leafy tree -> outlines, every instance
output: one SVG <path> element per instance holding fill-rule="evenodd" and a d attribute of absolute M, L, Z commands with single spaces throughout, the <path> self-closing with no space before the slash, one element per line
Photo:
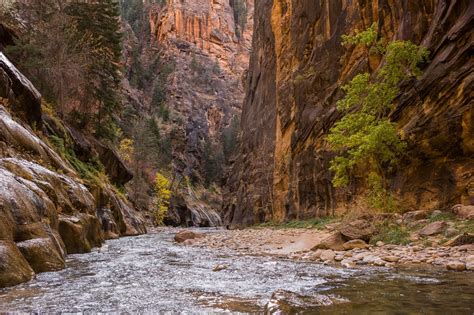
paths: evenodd
<path fill-rule="evenodd" d="M 154 204 L 155 204 L 154 215 L 155 225 L 163 225 L 163 221 L 167 213 L 169 206 L 169 202 L 171 195 L 170 185 L 170 181 L 161 173 L 157 172 L 155 179 L 155 192 L 156 194 Z"/>
<path fill-rule="evenodd" d="M 372 189 L 379 191 L 378 196 L 384 200 L 383 205 L 387 205 L 386 180 L 386 174 L 395 167 L 406 145 L 397 131 L 396 124 L 390 121 L 389 115 L 394 106 L 393 103 L 400 91 L 399 86 L 403 80 L 420 75 L 421 71 L 418 66 L 422 62 L 427 60 L 429 53 L 427 49 L 416 45 L 408 41 L 394 41 L 385 46 L 378 41 L 374 25 L 365 31 L 351 36 L 344 36 L 343 40 L 345 44 L 365 45 L 367 47 L 373 47 L 384 56 L 384 63 L 378 72 L 372 76 L 368 73 L 358 74 L 347 84 L 341 88 L 347 95 L 337 103 L 337 108 L 345 115 L 331 129 L 327 138 L 328 142 L 337 155 L 331 162 L 331 169 L 334 173 L 333 183 L 336 187 L 348 185 L 351 172 L 357 167 L 366 171 L 367 179 Z"/>

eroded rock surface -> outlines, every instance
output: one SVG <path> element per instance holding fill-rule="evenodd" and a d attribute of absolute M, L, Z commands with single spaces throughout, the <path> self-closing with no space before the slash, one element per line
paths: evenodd
<path fill-rule="evenodd" d="M 268 220 L 299 219 L 326 215 L 364 191 L 356 177 L 354 185 L 345 190 L 333 189 L 329 164 L 333 154 L 328 150 L 325 138 L 330 128 L 340 116 L 336 109 L 336 103 L 343 95 L 340 86 L 358 73 L 368 70 L 369 63 L 361 49 L 346 48 L 341 45 L 341 35 L 364 29 L 375 22 L 380 35 L 388 40 L 409 40 L 429 48 L 431 61 L 426 65 L 420 78 L 404 84 L 391 117 L 406 136 L 409 146 L 406 159 L 398 170 L 390 179 L 390 185 L 400 196 L 405 207 L 409 209 L 442 209 L 457 204 L 472 204 L 472 158 L 474 147 L 472 139 L 473 130 L 472 117 L 473 61 L 472 56 L 474 2 L 465 0 L 420 2 L 416 1 L 353 1 L 343 0 L 325 1 L 263 0 L 255 2 L 254 38 L 242 117 L 242 143 L 239 156 L 228 180 L 229 194 L 225 197 L 224 207 L 227 222 L 234 226 L 243 226 Z"/>
<path fill-rule="evenodd" d="M 108 184 L 98 187 L 86 186 L 72 166 L 50 147 L 47 140 L 37 134 L 44 134 L 41 110 L 40 95 L 29 81 L 0 53 L 0 253 L 0 287 L 15 285 L 31 279 L 35 272 L 41 272 L 57 270 L 65 267 L 65 256 L 69 253 L 84 253 L 102 244 L 105 237 L 140 234 L 147 232 L 144 223 L 140 216 L 123 197 L 119 196 Z M 128 176 L 117 175 L 117 182 L 125 182 Z M 115 169 L 120 169 L 118 157 L 115 164 Z M 86 154 L 85 159 L 93 159 L 91 155 Z"/>

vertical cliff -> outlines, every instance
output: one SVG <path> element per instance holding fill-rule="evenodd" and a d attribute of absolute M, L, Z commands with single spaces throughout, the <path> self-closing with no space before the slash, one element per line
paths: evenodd
<path fill-rule="evenodd" d="M 358 73 L 368 70 L 369 62 L 362 50 L 355 48 L 347 49 L 341 45 L 341 35 L 364 29 L 375 22 L 380 35 L 390 40 L 410 40 L 427 48 L 431 51 L 430 62 L 425 67 L 421 78 L 404 83 L 391 116 L 410 145 L 401 167 L 390 177 L 390 187 L 401 200 L 406 209 L 431 208 L 442 208 L 458 203 L 473 203 L 472 168 L 473 146 L 472 103 L 473 63 L 472 58 L 473 44 L 474 3 L 468 0 L 396 1 L 385 0 L 359 1 L 338 0 L 324 1 L 263 0 L 256 3 L 254 37 L 242 117 L 242 145 L 230 179 L 224 205 L 227 222 L 234 226 L 246 225 L 272 219 L 279 220 L 297 218 L 301 219 L 327 215 L 337 208 L 345 208 L 365 190 L 356 174 L 350 189 L 334 189 L 331 183 L 332 175 L 327 168 L 332 155 L 324 138 L 333 124 L 340 116 L 334 105 L 343 95 L 340 87 Z M 371 67 L 377 67 L 380 62 L 370 62 Z"/>
<path fill-rule="evenodd" d="M 248 65 L 251 38 L 253 9 L 251 1 L 246 2 L 246 11 L 238 12 L 246 21 L 244 28 L 236 22 L 237 13 L 228 1 L 221 0 L 217 1 L 202 0 L 198 1 L 185 1 L 171 0 L 164 7 L 156 6 L 150 10 L 151 33 L 162 49 L 165 58 L 175 66 L 167 81 L 167 98 L 166 103 L 171 112 L 177 140 L 173 148 L 174 166 L 177 172 L 189 177 L 198 183 L 202 183 L 206 175 L 203 164 L 205 145 L 210 146 L 216 151 L 221 150 L 221 133 L 230 123 L 234 115 L 239 115 L 244 93 L 242 85 L 242 76 Z"/>

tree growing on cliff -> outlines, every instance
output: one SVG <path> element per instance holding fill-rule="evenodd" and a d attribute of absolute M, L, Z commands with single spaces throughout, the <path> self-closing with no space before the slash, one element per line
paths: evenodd
<path fill-rule="evenodd" d="M 383 200 L 374 205 L 378 207 L 386 208 L 388 204 L 388 198 L 386 176 L 389 171 L 395 167 L 406 146 L 398 131 L 395 123 L 390 120 L 390 113 L 394 108 L 394 101 L 400 92 L 399 85 L 403 80 L 421 75 L 421 71 L 418 65 L 427 59 L 429 54 L 428 49 L 416 45 L 408 41 L 394 41 L 385 46 L 378 41 L 374 25 L 367 30 L 352 36 L 344 36 L 343 40 L 345 45 L 364 45 L 368 47 L 376 47 L 377 52 L 383 55 L 384 62 L 376 74 L 363 73 L 357 75 L 347 84 L 341 88 L 347 95 L 337 103 L 337 109 L 343 113 L 343 117 L 331 129 L 327 139 L 330 146 L 337 155 L 331 162 L 330 170 L 334 172 L 333 184 L 337 187 L 348 185 L 352 174 L 356 168 L 365 171 L 367 181 L 372 191 L 373 200 Z"/>
<path fill-rule="evenodd" d="M 157 171 L 155 179 L 155 191 L 156 195 L 155 198 L 154 220 L 156 225 L 162 225 L 165 217 L 167 213 L 169 206 L 170 196 L 171 198 L 170 181 L 162 174 Z"/>

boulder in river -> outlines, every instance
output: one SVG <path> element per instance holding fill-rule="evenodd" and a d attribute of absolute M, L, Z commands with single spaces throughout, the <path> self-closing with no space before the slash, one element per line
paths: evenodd
<path fill-rule="evenodd" d="M 182 243 L 187 240 L 199 238 L 205 237 L 203 236 L 205 235 L 188 230 L 184 230 L 184 231 L 179 232 L 176 234 L 174 238 L 176 242 L 181 243 Z"/>
<path fill-rule="evenodd" d="M 314 294 L 306 296 L 293 292 L 281 289 L 274 292 L 269 302 L 265 306 L 264 314 L 293 314 L 305 311 L 306 310 L 311 307 L 324 306 L 328 306 L 333 304 L 333 301 L 327 296 L 318 294 Z"/>

